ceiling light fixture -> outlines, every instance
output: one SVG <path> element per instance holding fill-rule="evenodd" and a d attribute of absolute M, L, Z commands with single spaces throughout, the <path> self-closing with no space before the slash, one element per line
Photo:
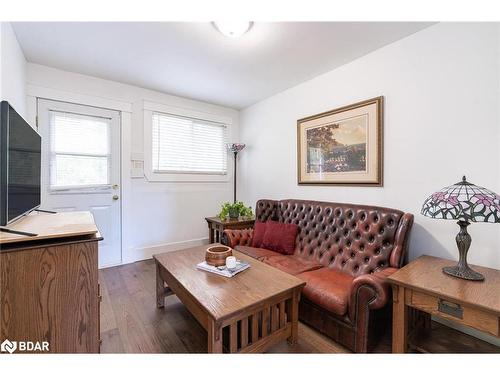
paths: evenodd
<path fill-rule="evenodd" d="M 240 21 L 229 21 L 215 22 L 214 20 L 213 24 L 216 29 L 224 35 L 228 37 L 235 38 L 241 37 L 243 35 L 253 26 L 253 22 Z"/>

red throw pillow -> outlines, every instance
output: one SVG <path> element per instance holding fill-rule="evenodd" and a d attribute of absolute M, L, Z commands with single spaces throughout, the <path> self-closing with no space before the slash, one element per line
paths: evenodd
<path fill-rule="evenodd" d="M 262 242 L 266 231 L 267 226 L 266 222 L 255 221 L 253 234 L 251 246 L 254 247 L 260 248 L 262 246 Z"/>
<path fill-rule="evenodd" d="M 293 255 L 295 247 L 295 242 L 298 230 L 298 226 L 294 224 L 289 224 L 272 221 L 268 221 L 267 226 L 264 237 L 262 243 L 262 247 L 271 250 L 287 255 Z"/>

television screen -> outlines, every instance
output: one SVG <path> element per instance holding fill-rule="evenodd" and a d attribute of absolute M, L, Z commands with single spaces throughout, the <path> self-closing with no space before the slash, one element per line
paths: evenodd
<path fill-rule="evenodd" d="M 0 145 L 1 183 L 0 202 L 2 206 L 0 210 L 0 225 L 6 225 L 22 215 L 27 213 L 40 205 L 40 180 L 41 158 L 41 137 L 7 102 L 1 101 L 1 138 Z"/>

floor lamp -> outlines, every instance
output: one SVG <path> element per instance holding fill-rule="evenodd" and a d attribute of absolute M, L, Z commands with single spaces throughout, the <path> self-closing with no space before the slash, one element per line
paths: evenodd
<path fill-rule="evenodd" d="M 234 181 L 234 203 L 236 203 L 236 196 L 237 178 L 237 174 L 236 176 L 237 170 L 237 156 L 238 152 L 239 152 L 245 148 L 245 144 L 239 143 L 228 143 L 227 146 L 228 151 L 233 152 L 234 156 L 234 177 L 233 175 Z"/>

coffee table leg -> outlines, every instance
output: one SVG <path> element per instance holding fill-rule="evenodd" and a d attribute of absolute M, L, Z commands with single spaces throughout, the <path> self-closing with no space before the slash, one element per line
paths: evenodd
<path fill-rule="evenodd" d="M 165 283 L 160 274 L 160 267 L 158 263 L 156 265 L 156 300 L 157 308 L 163 308 L 165 305 Z"/>
<path fill-rule="evenodd" d="M 218 324 L 213 320 L 209 318 L 207 332 L 208 330 L 208 353 L 222 353 L 222 328 L 220 324 Z"/>
<path fill-rule="evenodd" d="M 289 345 L 295 345 L 298 340 L 298 307 L 300 296 L 300 292 L 294 291 L 293 296 L 290 302 L 290 312 L 291 334 L 288 340 Z"/>

